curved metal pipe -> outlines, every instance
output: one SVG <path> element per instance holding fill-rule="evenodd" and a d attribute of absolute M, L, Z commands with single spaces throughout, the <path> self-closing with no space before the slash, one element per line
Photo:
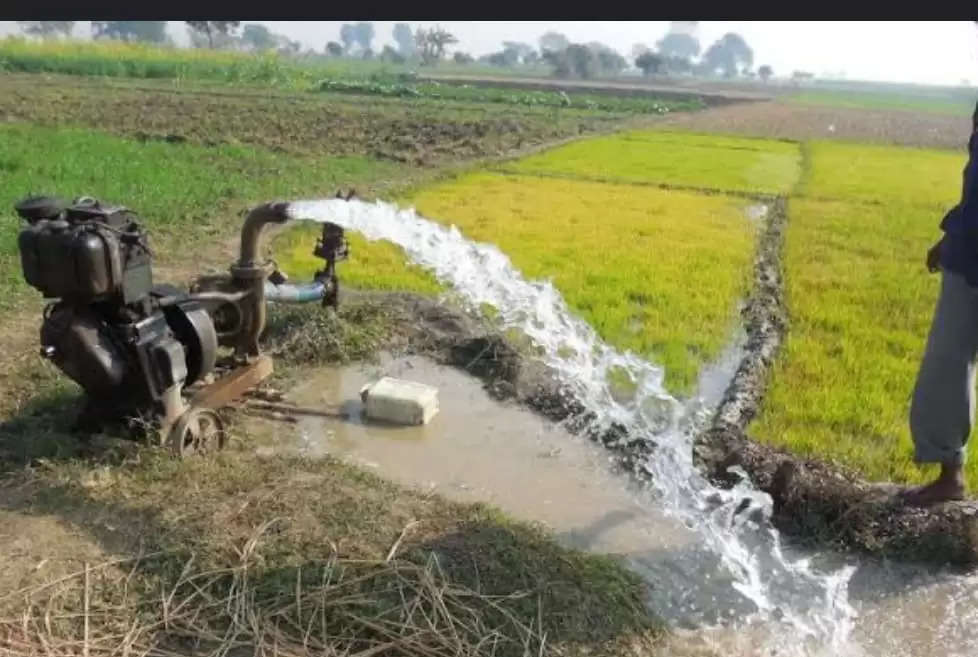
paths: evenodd
<path fill-rule="evenodd" d="M 202 302 L 215 301 L 221 301 L 231 303 L 236 303 L 253 292 L 250 290 L 243 290 L 236 292 L 230 293 L 215 291 L 209 291 L 192 293 L 185 295 L 173 295 L 165 297 L 161 297 L 158 302 L 161 307 L 165 307 L 188 301 L 198 301 Z"/>
<path fill-rule="evenodd" d="M 246 217 L 242 229 L 240 255 L 238 263 L 231 268 L 232 279 L 237 287 L 248 290 L 252 293 L 239 305 L 244 317 L 244 327 L 235 347 L 236 356 L 254 357 L 259 355 L 258 340 L 266 325 L 266 310 L 265 287 L 266 272 L 258 260 L 261 234 L 265 226 L 270 223 L 282 224 L 289 220 L 287 202 L 278 201 L 262 204 L 251 210 Z"/>
<path fill-rule="evenodd" d="M 263 204 L 256 207 L 249 212 L 242 228 L 240 254 L 238 267 L 245 268 L 258 266 L 257 260 L 260 243 L 261 233 L 266 224 L 271 223 L 283 224 L 290 219 L 287 210 L 290 203 L 278 201 Z"/>

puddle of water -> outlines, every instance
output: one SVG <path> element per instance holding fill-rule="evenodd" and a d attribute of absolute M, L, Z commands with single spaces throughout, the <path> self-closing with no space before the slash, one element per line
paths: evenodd
<path fill-rule="evenodd" d="M 701 369 L 698 379 L 697 389 L 699 398 L 698 403 L 708 409 L 716 408 L 720 403 L 738 367 L 746 352 L 747 334 L 742 326 L 738 326 L 734 332 L 733 338 L 715 361 L 706 365 Z"/>
<path fill-rule="evenodd" d="M 655 502 L 654 493 L 645 483 L 615 469 L 615 460 L 605 448 L 579 435 L 575 435 L 516 404 L 498 402 L 489 397 L 476 377 L 421 357 L 382 357 L 378 365 L 361 364 L 315 371 L 288 394 L 288 400 L 303 406 L 340 409 L 347 419 L 303 416 L 288 439 L 276 445 L 274 451 L 291 451 L 311 457 L 329 454 L 373 471 L 400 484 L 464 502 L 489 502 L 516 518 L 541 523 L 553 531 L 557 541 L 569 547 L 621 557 L 650 583 L 648 594 L 653 610 L 678 627 L 695 627 L 705 623 L 713 624 L 756 611 L 756 607 L 737 593 L 720 560 L 705 550 L 695 532 Z M 428 425 L 403 427 L 369 422 L 363 417 L 359 389 L 382 376 L 394 376 L 433 385 L 439 388 L 439 412 Z M 717 389 L 711 393 L 717 400 L 722 391 L 717 382 L 733 375 L 742 345 L 736 343 L 701 377 Z"/>
<path fill-rule="evenodd" d="M 748 218 L 755 223 L 759 223 L 765 219 L 770 209 L 767 204 L 760 203 L 747 206 L 745 213 Z"/>
<path fill-rule="evenodd" d="M 289 400 L 303 406 L 343 408 L 348 420 L 313 417 L 300 418 L 295 443 L 283 446 L 310 456 L 333 455 L 372 469 L 403 485 L 437 492 L 448 498 L 464 502 L 487 501 L 518 518 L 540 522 L 552 529 L 566 546 L 622 555 L 653 543 L 664 549 L 687 550 L 696 537 L 673 518 L 657 513 L 642 502 L 646 493 L 641 485 L 615 473 L 608 451 L 582 437 L 575 436 L 520 406 L 496 402 L 485 393 L 479 380 L 456 369 L 437 365 L 424 357 L 383 357 L 378 366 L 362 365 L 316 371 L 288 395 Z M 433 385 L 439 389 L 439 412 L 428 425 L 403 427 L 372 423 L 363 419 L 359 391 L 364 384 L 386 375 Z"/>

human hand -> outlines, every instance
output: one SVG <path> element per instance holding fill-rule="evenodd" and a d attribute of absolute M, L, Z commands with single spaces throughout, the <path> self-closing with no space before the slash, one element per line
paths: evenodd
<path fill-rule="evenodd" d="M 942 240 L 936 243 L 928 250 L 926 258 L 926 267 L 930 273 L 935 273 L 940 270 L 940 251 Z"/>

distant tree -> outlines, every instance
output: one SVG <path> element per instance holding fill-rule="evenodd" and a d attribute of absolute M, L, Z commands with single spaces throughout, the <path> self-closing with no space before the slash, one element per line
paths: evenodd
<path fill-rule="evenodd" d="M 647 51 L 635 58 L 634 62 L 636 67 L 642 70 L 644 76 L 650 76 L 659 72 L 663 67 L 664 62 L 663 58 L 659 55 L 650 51 Z"/>
<path fill-rule="evenodd" d="M 533 46 L 522 42 L 504 41 L 503 44 L 503 51 L 510 53 L 510 57 L 516 60 L 514 63 L 525 63 L 526 58 L 536 51 Z"/>
<path fill-rule="evenodd" d="M 325 49 L 326 54 L 330 56 L 337 57 L 342 56 L 344 51 L 342 45 L 334 41 L 331 41 L 326 44 Z"/>
<path fill-rule="evenodd" d="M 667 73 L 674 74 L 682 74 L 691 73 L 693 70 L 693 64 L 691 60 L 687 58 L 675 56 L 670 57 L 663 57 L 663 61 L 662 70 Z"/>
<path fill-rule="evenodd" d="M 517 60 L 514 54 L 505 50 L 498 52 L 489 54 L 485 61 L 491 65 L 502 67 L 511 67 L 515 65 Z"/>
<path fill-rule="evenodd" d="M 520 42 L 504 41 L 502 51 L 488 55 L 485 59 L 488 63 L 496 66 L 507 67 L 512 67 L 525 62 L 527 57 L 531 57 L 535 52 L 532 46 Z"/>
<path fill-rule="evenodd" d="M 248 24 L 244 26 L 241 37 L 243 44 L 251 49 L 261 51 L 275 48 L 277 44 L 276 38 L 266 26 L 258 24 Z"/>
<path fill-rule="evenodd" d="M 405 62 L 406 59 L 404 55 L 396 49 L 389 45 L 385 45 L 380 55 L 380 60 L 389 63 L 399 64 Z"/>
<path fill-rule="evenodd" d="M 60 36 L 67 37 L 71 35 L 75 21 L 17 21 L 22 31 L 26 34 L 33 36 L 38 36 L 45 39 Z"/>
<path fill-rule="evenodd" d="M 637 43 L 632 46 L 630 53 L 633 61 L 637 59 L 651 50 L 645 45 L 640 43 Z"/>
<path fill-rule="evenodd" d="M 143 41 L 155 43 L 163 43 L 166 39 L 166 21 L 92 21 L 93 39 L 113 39 L 125 41 Z"/>
<path fill-rule="evenodd" d="M 773 70 L 771 66 L 767 65 L 763 65 L 759 67 L 757 72 L 762 81 L 767 82 L 771 78 L 773 74 Z"/>
<path fill-rule="evenodd" d="M 240 24 L 240 21 L 185 21 L 192 32 L 206 36 L 209 49 L 214 47 L 215 37 L 232 37 Z"/>
<path fill-rule="evenodd" d="M 696 38 L 688 34 L 674 32 L 667 35 L 657 42 L 656 46 L 659 53 L 666 57 L 679 57 L 687 59 L 691 59 L 697 56 L 700 52 L 700 43 Z"/>
<path fill-rule="evenodd" d="M 392 35 L 394 40 L 401 55 L 406 58 L 414 56 L 416 51 L 415 37 L 409 25 L 403 23 L 399 23 L 394 26 Z"/>
<path fill-rule="evenodd" d="M 532 66 L 538 64 L 541 59 L 541 55 L 537 50 L 533 50 L 526 54 L 523 59 L 523 63 L 528 66 Z"/>
<path fill-rule="evenodd" d="M 373 39 L 375 35 L 374 25 L 370 22 L 359 22 L 354 27 L 356 40 L 363 52 L 371 49 Z"/>
<path fill-rule="evenodd" d="M 593 50 L 584 44 L 571 44 L 565 49 L 571 73 L 577 77 L 584 79 L 588 79 L 594 76 L 598 67 L 597 57 Z"/>
<path fill-rule="evenodd" d="M 597 71 L 604 74 L 617 75 L 629 65 L 623 57 L 613 49 L 599 42 L 590 42 L 587 46 L 594 55 Z"/>
<path fill-rule="evenodd" d="M 552 31 L 546 33 L 539 38 L 540 51 L 545 52 L 549 51 L 553 52 L 560 52 L 565 50 L 570 44 L 569 40 L 563 34 Z"/>
<path fill-rule="evenodd" d="M 552 68 L 552 75 L 559 78 L 565 78 L 570 77 L 571 73 L 569 56 L 566 48 L 559 50 L 542 49 L 542 60 Z"/>
<path fill-rule="evenodd" d="M 446 46 L 457 43 L 458 39 L 453 35 L 439 26 L 427 30 L 420 28 L 415 32 L 415 40 L 420 52 L 423 64 L 430 65 L 438 61 L 443 57 Z"/>
<path fill-rule="evenodd" d="M 742 37 L 735 33 L 727 33 L 709 47 L 703 56 L 703 67 L 710 75 L 722 70 L 725 77 L 733 77 L 737 75 L 738 71 L 744 67 L 749 68 L 753 63 L 753 52 Z"/>
<path fill-rule="evenodd" d="M 291 40 L 286 35 L 274 34 L 273 37 L 277 51 L 282 54 L 294 56 L 300 54 L 302 47 L 301 42 Z"/>
<path fill-rule="evenodd" d="M 366 48 L 361 51 L 360 55 L 361 59 L 366 60 L 370 60 L 374 58 L 374 53 L 372 48 Z"/>
<path fill-rule="evenodd" d="M 343 45 L 344 53 L 349 53 L 354 45 L 358 40 L 358 34 L 355 26 L 350 24 L 342 24 L 340 31 L 340 39 Z"/>
<path fill-rule="evenodd" d="M 455 63 L 460 64 L 470 64 L 474 62 L 474 58 L 469 54 L 462 52 L 456 52 L 453 58 Z"/>

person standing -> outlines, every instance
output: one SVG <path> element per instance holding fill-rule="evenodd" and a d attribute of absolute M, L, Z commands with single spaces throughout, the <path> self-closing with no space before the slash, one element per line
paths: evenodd
<path fill-rule="evenodd" d="M 976 104 L 968 147 L 969 159 L 963 173 L 963 188 L 960 202 L 946 214 L 940 225 L 944 235 L 927 253 L 926 266 L 931 273 L 941 272 L 941 289 L 913 393 L 909 418 L 916 462 L 922 464 L 935 463 L 940 465 L 940 472 L 936 479 L 928 484 L 903 491 L 901 495 L 907 503 L 921 506 L 962 499 L 966 492 L 963 470 L 967 444 L 974 424 L 976 364 L 978 360 L 978 104 Z"/>

